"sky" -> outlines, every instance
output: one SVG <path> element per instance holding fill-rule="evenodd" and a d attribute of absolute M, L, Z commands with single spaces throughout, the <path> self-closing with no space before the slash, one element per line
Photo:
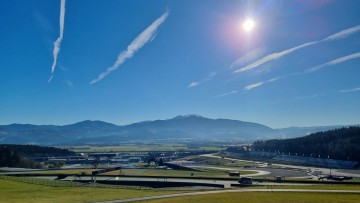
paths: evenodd
<path fill-rule="evenodd" d="M 180 115 L 195 114 L 211 118 L 226 118 L 259 123 L 275 128 L 294 126 L 345 125 L 360 124 L 360 2 L 356 0 L 266 0 L 262 1 L 228 0 L 150 0 L 74 0 L 0 0 L 0 124 L 20 123 L 65 125 L 85 120 L 100 120 L 120 125 L 148 120 L 167 119 Z M 243 24 L 250 19 L 254 26 L 245 30 Z"/>

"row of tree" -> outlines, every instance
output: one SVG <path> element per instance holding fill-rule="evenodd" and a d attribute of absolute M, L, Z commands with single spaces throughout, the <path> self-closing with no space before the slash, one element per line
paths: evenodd
<path fill-rule="evenodd" d="M 349 127 L 347 128 L 342 128 L 323 132 L 319 132 L 303 137 L 281 140 L 276 139 L 263 141 L 261 140 L 254 142 L 251 149 L 258 151 L 275 152 L 283 154 L 289 154 L 293 155 L 313 157 L 328 158 L 342 160 L 351 160 L 360 161 L 360 127 Z"/>
<path fill-rule="evenodd" d="M 2 144 L 1 146 L 0 144 L 0 148 L 7 148 L 12 150 L 13 151 L 17 151 L 21 155 L 27 157 L 49 157 L 68 156 L 72 156 L 76 155 L 76 153 L 67 149 L 58 148 L 32 145 L 22 145 L 6 144 Z"/>
<path fill-rule="evenodd" d="M 10 167 L 29 168 L 37 168 L 39 169 L 44 167 L 43 164 L 29 160 L 22 156 L 20 154 L 17 150 L 11 149 L 8 147 L 3 145 L 1 146 L 0 147 L 0 167 Z"/>

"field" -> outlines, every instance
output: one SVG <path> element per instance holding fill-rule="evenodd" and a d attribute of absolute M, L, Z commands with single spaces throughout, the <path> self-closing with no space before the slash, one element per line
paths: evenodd
<path fill-rule="evenodd" d="M 305 189 L 322 190 L 360 190 L 360 185 L 299 185 L 293 186 L 289 185 L 291 186 L 260 186 L 252 187 L 250 188 L 263 189 Z"/>
<path fill-rule="evenodd" d="M 117 189 L 103 188 L 62 187 L 54 187 L 30 184 L 0 179 L 0 202 L 8 203 L 29 202 L 51 202 L 58 203 L 65 202 L 69 203 L 76 202 L 91 202 L 142 197 L 156 196 L 168 194 L 181 193 L 180 191 L 146 190 Z M 267 202 L 271 203 L 280 202 L 292 202 L 296 203 L 313 202 L 336 203 L 334 202 L 353 203 L 360 201 L 360 194 L 328 193 L 280 192 L 246 192 L 242 193 L 234 192 L 229 193 L 224 193 L 200 195 L 168 198 L 153 200 L 148 200 L 145 202 L 155 203 L 176 202 L 194 202 L 199 203 L 226 202 Z M 294 189 L 304 189 L 347 190 L 359 190 L 360 186 L 346 186 L 320 185 L 318 186 L 285 186 L 259 187 L 251 187 L 258 189 L 279 189 L 283 188 Z"/>
<path fill-rule="evenodd" d="M 267 203 L 291 202 L 292 203 L 311 203 L 315 202 L 328 203 L 356 203 L 360 201 L 360 194 L 347 194 L 315 193 L 286 192 L 247 192 L 245 193 L 233 193 L 211 194 L 191 196 L 178 197 L 161 199 L 155 200 L 149 200 L 145 202 L 150 203 L 165 203 L 169 202 L 174 203 L 180 203 L 185 202 L 189 203 L 193 202 L 200 203 L 228 203 L 241 202 L 262 203 L 266 202 Z"/>
<path fill-rule="evenodd" d="M 67 202 L 65 203 L 89 202 L 102 201 L 116 199 L 121 199 L 139 197 L 150 196 L 174 193 L 180 193 L 175 191 L 147 190 L 114 189 L 104 188 L 91 188 L 69 187 L 54 187 L 38 185 L 23 183 L 0 179 L 0 202 L 9 203 L 25 202 L 30 203 L 40 203 L 45 202 L 60 203 Z"/>

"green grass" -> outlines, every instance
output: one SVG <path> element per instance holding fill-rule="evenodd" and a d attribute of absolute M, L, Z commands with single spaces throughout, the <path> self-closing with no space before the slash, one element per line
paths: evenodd
<path fill-rule="evenodd" d="M 88 202 L 103 201 L 115 199 L 120 199 L 140 197 L 150 196 L 174 193 L 180 193 L 176 191 L 147 190 L 114 189 L 104 188 L 92 188 L 70 187 L 54 187 L 30 184 L 17 182 L 8 180 L 4 180 L 0 179 L 0 202 L 9 203 L 25 202 L 30 203 L 41 203 L 45 202 L 60 203 L 64 202 L 68 203 L 77 202 Z"/>
<path fill-rule="evenodd" d="M 302 185 L 300 186 L 259 186 L 249 187 L 247 188 L 262 189 L 305 189 L 324 190 L 360 190 L 360 185 Z"/>
<path fill-rule="evenodd" d="M 337 203 L 355 203 L 360 202 L 360 194 L 341 194 L 319 193 L 310 193 L 288 192 L 247 192 L 245 193 L 231 193 L 211 194 L 179 197 L 154 200 L 149 200 L 145 202 L 150 203 L 180 203 L 184 202 L 189 203 L 220 203 L 240 202 L 259 203 L 277 203 L 281 202 L 288 203 Z"/>

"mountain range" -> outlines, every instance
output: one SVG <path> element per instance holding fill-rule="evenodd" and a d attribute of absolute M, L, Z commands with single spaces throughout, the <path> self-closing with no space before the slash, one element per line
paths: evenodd
<path fill-rule="evenodd" d="M 30 144 L 53 145 L 76 144 L 110 144 L 126 142 L 147 141 L 172 141 L 181 140 L 194 141 L 199 140 L 228 142 L 235 141 L 251 142 L 260 139 L 264 139 L 285 138 L 303 136 L 310 133 L 337 128 L 343 126 L 304 127 L 306 128 L 296 127 L 277 129 L 273 129 L 267 126 L 257 123 L 226 119 L 213 119 L 207 118 L 197 115 L 187 115 L 183 116 L 178 116 L 171 119 L 161 120 L 147 121 L 121 126 L 101 121 L 92 121 L 88 120 L 68 125 L 59 126 L 57 125 L 40 125 L 20 124 L 0 125 L 0 143 L 7 144 Z"/>

